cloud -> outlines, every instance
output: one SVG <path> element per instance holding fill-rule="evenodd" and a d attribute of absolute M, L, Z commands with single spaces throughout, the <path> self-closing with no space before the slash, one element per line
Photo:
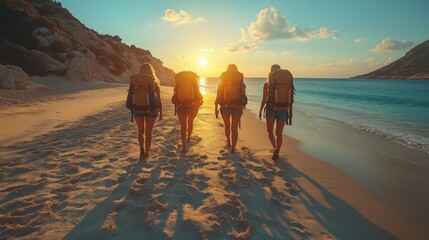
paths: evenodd
<path fill-rule="evenodd" d="M 391 57 L 387 58 L 387 60 L 383 62 L 384 61 L 378 61 L 375 57 L 371 57 L 366 60 L 366 61 L 369 65 L 374 66 L 382 66 L 390 64 L 392 61 L 393 63 L 393 58 Z"/>
<path fill-rule="evenodd" d="M 204 52 L 214 52 L 215 50 L 216 49 L 202 48 L 200 49 L 199 50 L 199 51 Z"/>
<path fill-rule="evenodd" d="M 266 41 L 286 39 L 301 41 L 306 41 L 312 39 L 331 38 L 336 39 L 338 35 L 336 30 L 330 30 L 326 27 L 314 28 L 307 28 L 303 29 L 296 24 L 292 26 L 284 15 L 279 11 L 273 7 L 260 10 L 255 21 L 252 21 L 247 29 L 241 29 L 241 37 L 239 41 L 235 43 L 231 43 L 230 45 L 237 45 L 245 43 L 255 43 L 261 41 Z M 230 48 L 236 52 L 236 48 Z"/>
<path fill-rule="evenodd" d="M 255 43 L 238 43 L 232 42 L 234 43 L 230 43 L 229 46 L 226 47 L 225 51 L 231 53 L 239 53 L 246 52 L 257 47 Z"/>
<path fill-rule="evenodd" d="M 373 52 L 381 52 L 394 50 L 398 50 L 405 49 L 413 45 L 413 43 L 414 42 L 402 40 L 404 41 L 398 41 L 394 39 L 390 38 L 385 38 L 372 49 L 370 50 Z"/>
<path fill-rule="evenodd" d="M 272 56 L 279 55 L 287 56 L 292 55 L 292 52 L 290 51 L 281 51 L 281 52 L 266 50 L 260 50 L 256 52 L 259 54 Z"/>
<path fill-rule="evenodd" d="M 173 9 L 166 9 L 165 14 L 161 19 L 165 21 L 173 23 L 177 25 L 181 24 L 194 23 L 198 23 L 205 22 L 205 19 L 201 17 L 198 17 L 194 19 L 192 19 L 191 15 L 187 13 L 183 10 L 179 10 L 179 12 L 175 12 L 175 10 Z"/>
<path fill-rule="evenodd" d="M 361 38 L 357 38 L 353 41 L 356 43 L 360 43 L 366 40 L 367 39 Z"/>
<path fill-rule="evenodd" d="M 189 61 L 190 60 L 190 56 L 188 55 L 182 54 L 184 55 L 180 55 L 179 58 L 184 61 Z"/>
<path fill-rule="evenodd" d="M 302 40 L 306 40 L 322 38 L 331 38 L 335 39 L 337 36 L 337 30 L 330 31 L 327 27 L 322 27 L 317 29 L 309 28 L 303 29 L 296 25 L 291 26 L 288 21 L 286 17 L 281 14 L 281 12 L 273 7 L 269 7 L 261 10 L 258 14 L 256 20 L 251 22 L 249 27 L 246 29 L 241 29 L 242 36 L 241 41 L 245 42 L 254 41 L 260 41 L 282 39 Z"/>
<path fill-rule="evenodd" d="M 341 60 L 336 62 L 332 62 L 322 63 L 317 64 L 317 67 L 322 68 L 326 68 L 345 67 L 350 67 L 354 65 L 355 64 L 355 60 L 351 58 L 352 59 Z"/>

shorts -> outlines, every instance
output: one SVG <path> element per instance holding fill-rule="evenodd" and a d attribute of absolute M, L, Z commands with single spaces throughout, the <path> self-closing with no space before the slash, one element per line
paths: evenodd
<path fill-rule="evenodd" d="M 288 117 L 288 110 L 275 110 L 268 108 L 266 110 L 266 118 L 273 118 L 277 120 L 287 121 Z"/>
<path fill-rule="evenodd" d="M 243 113 L 243 109 L 241 108 L 233 108 L 223 107 L 225 108 L 221 108 L 220 111 L 222 115 L 226 114 L 230 115 L 228 114 L 237 114 L 241 115 Z"/>
<path fill-rule="evenodd" d="M 158 109 L 155 110 L 151 112 L 146 113 L 138 112 L 134 112 L 134 117 L 143 117 L 152 118 L 156 118 L 158 114 Z"/>
<path fill-rule="evenodd" d="M 190 113 L 198 111 L 199 107 L 178 107 L 176 110 L 177 113 Z"/>

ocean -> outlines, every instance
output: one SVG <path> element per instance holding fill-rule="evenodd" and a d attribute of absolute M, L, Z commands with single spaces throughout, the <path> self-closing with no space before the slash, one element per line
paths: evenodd
<path fill-rule="evenodd" d="M 294 110 L 312 116 L 338 121 L 346 124 L 351 127 L 359 129 L 384 137 L 412 148 L 420 149 L 429 152 L 429 80 L 372 80 L 298 78 L 294 81 L 296 90 Z M 249 102 L 247 108 L 257 115 L 262 97 L 262 87 L 266 78 L 245 78 Z M 199 82 L 202 91 L 215 92 L 219 81 L 217 78 L 201 78 Z"/>

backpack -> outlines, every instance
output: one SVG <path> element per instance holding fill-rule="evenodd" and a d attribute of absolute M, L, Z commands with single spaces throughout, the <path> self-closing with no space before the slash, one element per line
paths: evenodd
<path fill-rule="evenodd" d="M 293 77 L 291 73 L 287 70 L 284 69 L 280 69 L 270 73 L 268 81 L 269 86 L 267 102 L 267 105 L 271 107 L 275 110 L 288 110 L 292 105 L 294 101 L 294 90 Z"/>
<path fill-rule="evenodd" d="M 246 86 L 243 79 L 243 74 L 237 71 L 227 71 L 222 73 L 218 89 L 217 100 L 221 106 L 225 107 L 236 108 L 243 108 L 247 103 L 247 98 L 245 90 Z"/>
<path fill-rule="evenodd" d="M 183 71 L 176 74 L 175 79 L 176 84 L 174 89 L 174 93 L 172 99 L 173 104 L 180 108 L 191 107 L 199 107 L 202 102 L 202 95 L 200 92 L 197 82 L 197 77 L 196 73 L 189 71 Z"/>
<path fill-rule="evenodd" d="M 132 111 L 140 112 L 145 113 L 151 112 L 158 108 L 158 100 L 154 91 L 154 79 L 151 75 L 143 74 L 135 74 L 130 77 L 130 85 L 126 105 L 126 107 Z"/>

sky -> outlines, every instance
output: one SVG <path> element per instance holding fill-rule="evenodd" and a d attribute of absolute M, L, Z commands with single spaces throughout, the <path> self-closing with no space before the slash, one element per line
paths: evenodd
<path fill-rule="evenodd" d="M 345 78 L 373 71 L 403 56 L 408 50 L 429 39 L 429 0 L 326 0 L 322 1 L 310 0 L 168 0 L 129 0 L 125 1 L 109 0 L 60 0 L 59 2 L 84 24 L 102 34 L 119 35 L 126 44 L 132 44 L 150 51 L 153 56 L 162 60 L 165 66 L 175 71 L 193 71 L 204 77 L 218 77 L 233 62 L 246 77 L 266 77 L 272 64 L 278 64 L 284 68 L 290 70 L 295 77 L 308 78 Z"/>

